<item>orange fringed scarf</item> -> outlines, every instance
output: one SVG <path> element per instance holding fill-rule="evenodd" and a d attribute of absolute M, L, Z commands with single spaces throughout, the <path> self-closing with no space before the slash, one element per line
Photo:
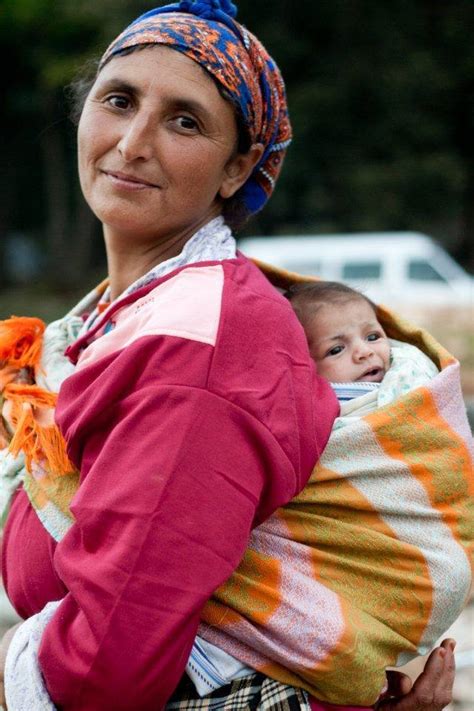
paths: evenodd
<path fill-rule="evenodd" d="M 42 337 L 45 329 L 45 325 L 43 321 L 37 318 L 23 317 L 16 317 L 12 316 L 11 318 L 0 322 L 0 366 L 2 370 L 5 365 L 20 369 L 27 367 L 35 368 L 38 365 L 41 353 L 42 343 Z"/>
<path fill-rule="evenodd" d="M 57 395 L 37 386 L 34 382 L 35 374 L 40 366 L 40 361 L 45 323 L 38 318 L 12 317 L 0 322 L 0 382 L 2 401 L 2 446 L 7 445 L 5 433 L 10 434 L 8 449 L 15 456 L 24 452 L 26 470 L 31 474 L 34 463 L 47 469 L 50 475 L 59 476 L 71 472 L 74 468 L 67 455 L 65 442 L 54 420 L 54 408 L 56 404 Z"/>

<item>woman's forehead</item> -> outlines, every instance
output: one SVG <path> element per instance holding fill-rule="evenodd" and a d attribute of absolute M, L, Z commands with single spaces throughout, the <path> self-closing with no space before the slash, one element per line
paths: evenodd
<path fill-rule="evenodd" d="M 214 81 L 202 67 L 190 58 L 176 50 L 165 46 L 153 45 L 126 54 L 113 57 L 101 70 L 96 81 L 95 88 L 100 91 L 121 90 L 132 93 L 137 96 L 154 95 L 167 98 L 172 103 L 187 105 L 191 109 L 204 113 L 220 112 L 226 114 L 234 119 L 234 107 L 221 96 Z"/>
<path fill-rule="evenodd" d="M 176 84 L 182 79 L 187 82 L 193 82 L 199 87 L 209 85 L 210 89 L 218 90 L 213 81 L 205 70 L 195 61 L 174 48 L 162 45 L 146 45 L 137 47 L 132 50 L 111 57 L 101 69 L 97 78 L 104 77 L 108 78 L 112 76 L 118 78 L 122 75 L 133 75 L 137 82 L 164 80 L 168 79 Z"/>

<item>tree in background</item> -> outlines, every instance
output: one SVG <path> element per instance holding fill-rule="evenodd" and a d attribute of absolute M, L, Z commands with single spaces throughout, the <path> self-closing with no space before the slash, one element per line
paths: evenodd
<path fill-rule="evenodd" d="M 95 219 L 82 198 L 76 173 L 75 142 L 75 129 L 69 118 L 69 108 L 65 88 L 75 77 L 80 69 L 97 58 L 113 33 L 117 33 L 136 11 L 137 3 L 83 0 L 79 2 L 71 0 L 5 0 L 0 12 L 0 55 L 7 79 L 7 98 L 0 121 L 4 137 L 1 183 L 4 199 L 0 208 L 0 233 L 14 228 L 32 231 L 45 248 L 47 279 L 59 287 L 75 287 L 82 281 L 93 257 L 94 235 L 97 231 Z"/>
<path fill-rule="evenodd" d="M 276 1 L 269 3 L 240 0 L 239 19 L 256 31 L 278 61 L 286 78 L 295 136 L 277 191 L 264 212 L 253 220 L 250 230 L 265 233 L 408 229 L 422 229 L 442 239 L 468 267 L 474 268 L 474 137 L 473 115 L 474 56 L 467 27 L 474 18 L 474 2 L 465 0 L 437 3 L 430 0 L 388 0 L 374 3 L 369 0 Z M 108 42 L 131 18 L 151 7 L 153 3 L 122 0 L 5 0 L 0 9 L 0 56 L 7 84 L 0 124 L 3 134 L 0 215 L 0 235 L 15 229 L 29 230 L 41 242 L 48 257 L 48 277 L 61 287 L 80 283 L 94 258 L 96 224 L 80 196 L 75 166 L 74 130 L 68 118 L 63 88 L 87 59 L 98 56 Z"/>
<path fill-rule="evenodd" d="M 474 110 L 474 55 L 467 27 L 474 18 L 474 3 L 464 0 L 441 3 L 422 0 L 372 3 L 368 0 L 337 0 L 315 4 L 305 0 L 299 3 L 281 2 L 281 10 L 265 21 L 263 7 L 260 31 L 285 69 L 295 136 L 277 193 L 280 201 L 274 201 L 259 219 L 265 232 L 283 220 L 285 232 L 297 225 L 306 232 L 419 229 L 439 237 L 467 265 L 474 269 Z"/>

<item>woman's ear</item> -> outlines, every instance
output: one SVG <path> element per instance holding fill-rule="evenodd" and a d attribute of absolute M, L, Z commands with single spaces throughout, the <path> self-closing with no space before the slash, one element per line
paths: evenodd
<path fill-rule="evenodd" d="M 247 153 L 236 153 L 229 161 L 225 167 L 224 172 L 224 177 L 219 192 L 219 196 L 224 199 L 232 197 L 243 184 L 244 184 L 263 155 L 264 149 L 263 145 L 259 143 L 254 143 Z"/>

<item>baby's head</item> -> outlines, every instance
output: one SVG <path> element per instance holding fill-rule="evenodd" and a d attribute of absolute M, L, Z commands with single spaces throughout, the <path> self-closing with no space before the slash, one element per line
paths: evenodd
<path fill-rule="evenodd" d="M 309 284 L 294 285 L 286 294 L 306 333 L 310 353 L 318 368 L 319 373 L 332 382 L 348 382 L 363 381 L 380 382 L 390 366 L 390 343 L 377 319 L 375 305 L 362 294 L 340 283 L 320 281 Z"/>

